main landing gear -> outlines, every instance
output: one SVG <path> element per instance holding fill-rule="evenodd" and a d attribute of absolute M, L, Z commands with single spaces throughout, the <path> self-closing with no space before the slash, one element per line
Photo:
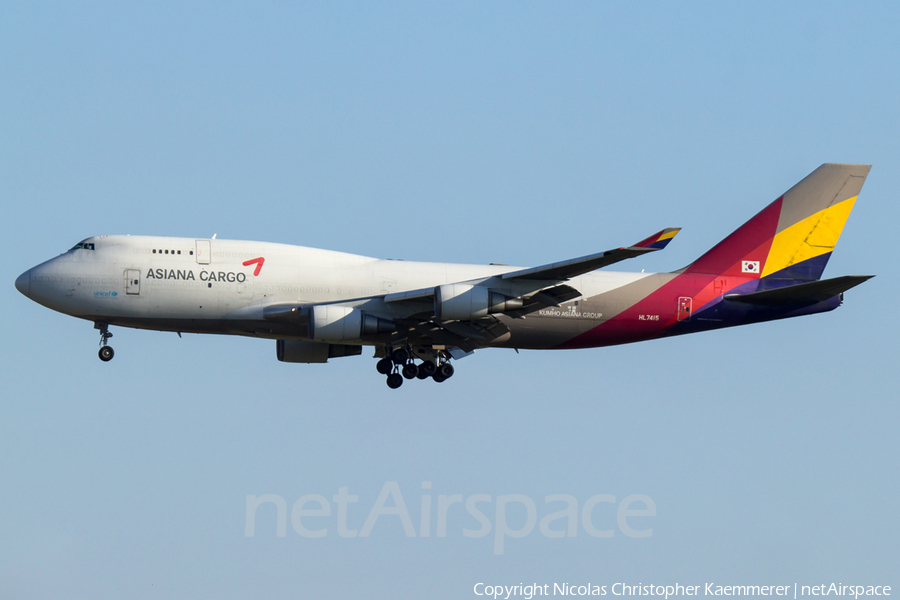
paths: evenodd
<path fill-rule="evenodd" d="M 95 322 L 94 327 L 100 331 L 100 348 L 98 354 L 101 361 L 106 362 L 110 361 L 114 356 L 114 349 L 108 345 L 108 341 L 113 335 L 108 329 L 108 324 L 104 323 Z"/>
<path fill-rule="evenodd" d="M 377 372 L 387 376 L 386 381 L 388 386 L 392 389 L 398 389 L 403 383 L 404 379 L 418 379 L 422 380 L 430 378 L 439 383 L 447 380 L 454 374 L 454 367 L 449 363 L 450 357 L 445 351 L 435 351 L 433 359 L 425 359 L 417 365 L 413 360 L 417 358 L 409 348 L 399 348 L 393 349 L 387 348 L 385 352 L 388 356 L 379 360 L 376 365 Z"/>

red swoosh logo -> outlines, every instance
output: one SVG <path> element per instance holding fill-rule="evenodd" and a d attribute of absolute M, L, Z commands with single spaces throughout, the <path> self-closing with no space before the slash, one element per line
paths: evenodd
<path fill-rule="evenodd" d="M 254 276 L 258 276 L 260 273 L 263 265 L 265 261 L 264 257 L 260 257 L 254 259 L 248 260 L 242 263 L 244 267 L 245 266 L 249 266 L 255 264 L 256 267 L 253 273 Z"/>

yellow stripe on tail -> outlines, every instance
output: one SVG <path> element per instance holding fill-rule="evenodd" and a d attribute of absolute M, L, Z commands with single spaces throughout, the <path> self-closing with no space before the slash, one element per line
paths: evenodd
<path fill-rule="evenodd" d="M 854 196 L 818 212 L 798 222 L 775 235 L 762 273 L 764 277 L 798 263 L 833 251 L 858 196 Z"/>

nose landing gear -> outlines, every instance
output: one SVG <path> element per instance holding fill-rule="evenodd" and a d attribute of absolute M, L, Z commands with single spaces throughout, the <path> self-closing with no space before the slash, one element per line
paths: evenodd
<path fill-rule="evenodd" d="M 106 362 L 110 361 L 114 356 L 114 349 L 108 345 L 108 341 L 113 335 L 108 329 L 108 324 L 104 323 L 95 322 L 94 328 L 99 330 L 101 339 L 100 342 L 100 348 L 98 354 L 101 361 Z"/>

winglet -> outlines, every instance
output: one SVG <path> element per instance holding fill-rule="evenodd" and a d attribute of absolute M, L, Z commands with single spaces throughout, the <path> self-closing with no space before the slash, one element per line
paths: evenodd
<path fill-rule="evenodd" d="M 659 250 L 665 248 L 672 239 L 677 235 L 681 228 L 667 228 L 633 245 L 632 247 L 643 248 L 651 248 Z"/>

